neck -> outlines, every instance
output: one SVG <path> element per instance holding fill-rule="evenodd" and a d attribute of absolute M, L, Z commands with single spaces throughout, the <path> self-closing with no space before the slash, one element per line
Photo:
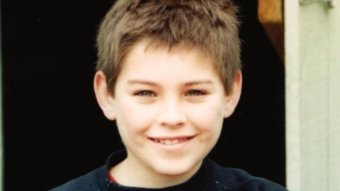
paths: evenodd
<path fill-rule="evenodd" d="M 131 187 L 148 188 L 163 188 L 178 185 L 187 181 L 200 169 L 201 163 L 198 164 L 194 169 L 187 173 L 174 175 L 162 174 L 147 169 L 142 165 L 131 162 L 127 158 L 115 166 L 110 170 L 111 175 L 114 177 L 118 184 L 125 186 Z"/>

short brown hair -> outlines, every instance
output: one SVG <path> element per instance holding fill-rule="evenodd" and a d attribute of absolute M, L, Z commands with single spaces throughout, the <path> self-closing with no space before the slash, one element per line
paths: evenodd
<path fill-rule="evenodd" d="M 237 7 L 229 0 L 126 0 L 118 0 L 105 16 L 98 31 L 97 42 L 98 53 L 97 70 L 103 71 L 106 76 L 109 90 L 113 93 L 116 80 L 121 70 L 123 60 L 133 46 L 143 39 L 148 38 L 166 45 L 170 47 L 185 43 L 199 48 L 208 53 L 216 64 L 215 65 L 217 71 L 223 83 L 227 94 L 231 90 L 235 72 L 241 68 L 240 57 L 240 42 L 238 34 L 239 23 L 237 17 Z"/>

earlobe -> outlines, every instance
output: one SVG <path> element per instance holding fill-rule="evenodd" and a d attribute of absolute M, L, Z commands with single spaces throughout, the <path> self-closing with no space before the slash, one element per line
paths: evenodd
<path fill-rule="evenodd" d="M 101 71 L 97 71 L 94 78 L 94 90 L 97 101 L 105 116 L 110 120 L 115 120 L 115 114 L 114 99 L 113 95 L 109 92 L 105 74 Z"/>
<path fill-rule="evenodd" d="M 224 117 L 226 118 L 232 115 L 239 101 L 241 95 L 242 87 L 242 74 L 240 70 L 239 70 L 235 73 L 233 85 L 231 92 L 226 96 L 226 100 Z"/>

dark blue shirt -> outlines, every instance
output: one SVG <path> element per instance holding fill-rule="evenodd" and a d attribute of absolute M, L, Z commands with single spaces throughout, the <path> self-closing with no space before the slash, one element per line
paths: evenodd
<path fill-rule="evenodd" d="M 203 162 L 201 167 L 197 173 L 192 178 L 186 182 L 178 185 L 164 188 L 154 189 L 130 187 L 120 185 L 117 183 L 111 183 L 107 176 L 110 168 L 126 158 L 126 151 L 111 154 L 106 163 L 106 164 L 82 176 L 72 180 L 62 185 L 51 190 L 52 191 L 143 191 L 147 190 L 158 191 L 286 191 L 285 188 L 273 182 L 263 178 L 255 177 L 240 169 L 232 168 L 225 168 L 208 159 Z"/>

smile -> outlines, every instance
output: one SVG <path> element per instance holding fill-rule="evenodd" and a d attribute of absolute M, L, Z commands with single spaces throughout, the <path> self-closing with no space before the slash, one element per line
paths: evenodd
<path fill-rule="evenodd" d="M 183 137 L 179 138 L 150 138 L 150 140 L 152 140 L 154 142 L 159 143 L 165 145 L 174 145 L 182 143 L 187 141 L 193 138 L 194 137 Z"/>

